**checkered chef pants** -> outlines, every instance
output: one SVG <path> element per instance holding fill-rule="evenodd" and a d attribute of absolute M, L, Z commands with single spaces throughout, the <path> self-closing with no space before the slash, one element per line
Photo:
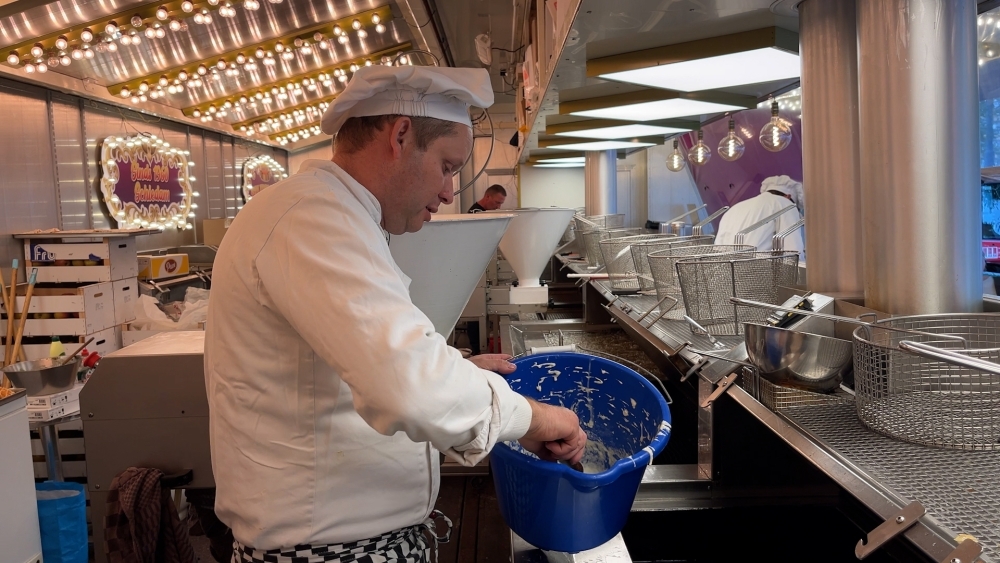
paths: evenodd
<path fill-rule="evenodd" d="M 452 522 L 440 511 L 435 510 L 422 524 L 392 531 L 373 538 L 340 544 L 322 545 L 302 545 L 289 548 L 258 550 L 235 541 L 232 563 L 430 563 L 437 560 L 437 544 L 450 541 Z M 437 534 L 437 522 L 445 523 L 446 529 L 443 535 Z M 433 550 L 434 560 L 430 558 Z"/>

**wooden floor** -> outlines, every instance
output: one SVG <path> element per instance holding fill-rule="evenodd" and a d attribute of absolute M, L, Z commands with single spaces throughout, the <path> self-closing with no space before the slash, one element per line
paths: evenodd
<path fill-rule="evenodd" d="M 450 542 L 439 546 L 439 563 L 485 563 L 508 562 L 511 554 L 510 533 L 500 514 L 492 477 L 477 477 L 445 476 L 441 479 L 441 486 L 436 508 L 446 514 L 454 523 Z"/>

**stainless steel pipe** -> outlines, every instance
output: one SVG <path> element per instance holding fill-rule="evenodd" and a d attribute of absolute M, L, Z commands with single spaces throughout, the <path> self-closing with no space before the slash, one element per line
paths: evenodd
<path fill-rule="evenodd" d="M 799 5 L 802 102 L 803 189 L 805 194 L 807 283 L 810 290 L 820 292 L 846 292 L 860 295 L 863 291 L 863 269 L 861 203 L 856 5 L 854 0 L 807 0 Z"/>
<path fill-rule="evenodd" d="M 860 100 L 860 143 L 864 287 L 867 307 L 897 315 L 949 312 L 973 312 L 982 310 L 981 255 L 981 216 L 978 132 L 977 26 L 975 0 L 858 0 L 857 7 Z M 806 202 L 814 210 L 814 201 Z M 855 228 L 849 223 L 842 228 Z"/>

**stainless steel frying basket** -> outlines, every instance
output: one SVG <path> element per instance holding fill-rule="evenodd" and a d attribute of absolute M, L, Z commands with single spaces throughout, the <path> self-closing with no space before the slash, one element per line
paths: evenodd
<path fill-rule="evenodd" d="M 932 333 L 923 335 L 860 327 L 854 333 L 856 403 L 860 420 L 872 430 L 900 440 L 932 446 L 971 450 L 1000 450 L 1000 375 L 919 356 L 899 349 L 900 341 L 912 341 L 951 351 L 959 350 L 966 356 L 995 363 L 1000 362 L 1000 315 L 980 314 L 949 314 L 898 317 L 880 320 L 876 325 Z M 968 342 L 968 349 L 962 349 L 962 343 L 944 335 L 963 336 Z M 940 340 L 932 335 L 942 334 Z"/>
<path fill-rule="evenodd" d="M 679 279 L 677 273 L 676 265 L 678 261 L 709 257 L 722 257 L 737 254 L 749 254 L 755 251 L 754 247 L 747 245 L 710 245 L 691 245 L 667 249 L 650 253 L 647 258 L 650 265 L 654 288 L 659 298 L 669 295 L 679 298 L 682 293 Z"/>
<path fill-rule="evenodd" d="M 700 235 L 681 237 L 669 235 L 664 235 L 666 238 L 641 242 L 632 245 L 631 250 L 636 269 L 640 292 L 651 292 L 655 290 L 655 285 L 648 257 L 649 253 L 676 248 L 711 244 L 715 237 L 711 235 Z"/>
<path fill-rule="evenodd" d="M 796 283 L 798 271 L 798 254 L 794 252 L 738 252 L 727 256 L 707 256 L 678 260 L 675 264 L 687 314 L 714 335 L 742 335 L 744 322 L 763 323 L 769 313 L 762 309 L 739 306 L 731 302 L 731 298 L 747 299 L 772 304 L 778 304 L 778 286 L 792 287 Z"/>
<path fill-rule="evenodd" d="M 851 404 L 854 398 L 846 392 L 841 390 L 831 393 L 819 393 L 777 385 L 763 378 L 754 370 L 744 369 L 739 379 L 739 386 L 754 398 L 773 411 L 777 411 L 806 406 L 838 404 Z"/>
<path fill-rule="evenodd" d="M 609 281 L 614 293 L 619 294 L 636 293 L 640 291 L 636 262 L 631 251 L 633 245 L 645 242 L 668 241 L 678 239 L 671 235 L 650 234 L 605 239 L 599 243 Z"/>
<path fill-rule="evenodd" d="M 600 247 L 600 241 L 612 238 L 630 236 L 642 234 L 642 229 L 638 228 L 618 228 L 614 229 L 601 229 L 584 232 L 582 235 L 585 252 L 585 256 L 588 264 L 591 268 L 597 268 L 603 266 L 604 262 Z"/>

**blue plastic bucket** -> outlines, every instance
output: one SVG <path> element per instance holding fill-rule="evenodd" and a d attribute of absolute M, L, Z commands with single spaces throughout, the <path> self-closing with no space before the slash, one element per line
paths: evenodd
<path fill-rule="evenodd" d="M 638 373 L 618 363 L 595 356 L 573 353 L 554 353 L 516 358 L 517 370 L 507 377 L 513 391 L 545 403 L 568 407 L 577 414 L 590 442 L 603 443 L 604 448 L 589 447 L 583 461 L 589 472 L 593 466 L 606 466 L 598 473 L 581 473 L 567 466 L 541 460 L 529 454 L 516 443 L 499 443 L 491 452 L 491 463 L 501 514 L 510 528 L 522 538 L 540 549 L 574 553 L 597 547 L 612 539 L 624 526 L 646 467 L 668 442 L 671 426 L 670 411 L 660 391 Z M 617 459 L 609 468 L 605 454 L 610 452 Z"/>

